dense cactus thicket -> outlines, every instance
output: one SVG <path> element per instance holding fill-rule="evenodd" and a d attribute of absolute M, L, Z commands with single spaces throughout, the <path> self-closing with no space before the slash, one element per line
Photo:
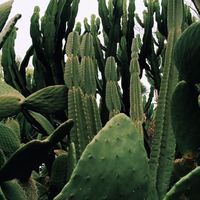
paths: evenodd
<path fill-rule="evenodd" d="M 98 16 L 92 15 L 90 19 L 85 18 L 83 24 L 76 21 L 76 16 L 79 9 L 79 0 L 49 0 L 44 16 L 40 17 L 40 8 L 36 5 L 30 20 L 30 35 L 32 43 L 23 59 L 19 61 L 16 57 L 15 40 L 17 36 L 17 29 L 16 24 L 22 15 L 18 14 L 8 21 L 13 2 L 10 0 L 0 5 L 0 49 L 2 49 L 0 75 L 0 200 L 176 200 L 180 199 L 195 200 L 200 200 L 200 192 L 198 186 L 200 182 L 199 156 L 200 140 L 200 109 L 199 104 L 200 84 L 200 23 L 184 0 L 144 0 L 144 9 L 142 17 L 136 12 L 136 4 L 134 0 L 98 0 Z M 145 76 L 150 86 L 150 90 L 147 95 L 141 80 Z M 200 6 L 198 0 L 193 0 L 195 12 L 200 14 Z M 141 33 L 135 31 L 139 25 Z"/>

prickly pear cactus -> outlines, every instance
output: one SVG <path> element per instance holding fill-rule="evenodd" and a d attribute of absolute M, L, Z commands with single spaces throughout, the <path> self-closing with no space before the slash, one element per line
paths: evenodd
<path fill-rule="evenodd" d="M 200 33 L 200 22 L 198 22 L 193 24 L 185 30 L 181 36 L 177 41 L 175 47 L 174 54 L 175 64 L 179 72 L 180 76 L 180 78 L 188 82 L 193 83 L 199 83 L 200 81 L 200 67 L 199 69 L 200 61 L 200 55 L 199 57 L 200 45 L 199 37 Z"/>
<path fill-rule="evenodd" d="M 112 118 L 98 134 L 94 138 L 88 145 L 82 155 L 69 181 L 59 195 L 54 200 L 73 200 L 71 199 L 81 200 L 85 199 L 92 200 L 92 199 L 99 200 L 105 199 L 112 200 L 119 200 L 146 199 L 148 195 L 149 177 L 148 161 L 145 150 L 141 141 L 140 135 L 129 118 L 123 114 L 118 114 Z"/>
<path fill-rule="evenodd" d="M 172 101 L 172 124 L 175 134 L 178 147 L 179 151 L 183 154 L 191 152 L 197 152 L 198 146 L 199 148 L 200 135 L 199 131 L 200 125 L 200 109 L 198 103 L 198 93 L 194 86 L 184 81 L 180 81 L 176 88 L 173 94 Z"/>

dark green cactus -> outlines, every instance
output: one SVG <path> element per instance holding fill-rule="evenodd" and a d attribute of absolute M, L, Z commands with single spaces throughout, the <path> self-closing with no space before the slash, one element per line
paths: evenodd
<path fill-rule="evenodd" d="M 185 81 L 181 81 L 176 87 L 176 88 L 173 94 L 172 103 L 172 124 L 176 138 L 178 149 L 182 155 L 190 154 L 193 153 L 193 154 L 197 153 L 197 151 L 199 147 L 199 142 L 198 142 L 200 138 L 199 129 L 200 115 L 200 111 L 198 103 L 198 98 L 199 94 L 194 85 L 189 84 Z"/>
<path fill-rule="evenodd" d="M 176 43 L 174 55 L 175 63 L 177 68 L 179 72 L 180 78 L 181 80 L 185 80 L 190 83 L 199 83 L 200 81 L 200 72 L 199 68 L 200 60 L 198 53 L 200 48 L 200 44 L 198 40 L 196 39 L 199 37 L 200 33 L 200 23 L 198 22 L 193 24 L 185 30 L 181 36 Z"/>
<path fill-rule="evenodd" d="M 33 140 L 29 142 L 20 148 L 12 154 L 12 155 L 2 167 L 1 166 L 0 173 L 0 182 L 2 182 L 10 180 L 16 178 L 22 181 L 23 182 L 27 182 L 31 176 L 32 170 L 37 170 L 40 165 L 48 160 L 48 158 L 53 152 L 54 146 L 64 138 L 70 131 L 73 125 L 73 124 L 72 120 L 69 120 L 62 124 L 49 135 L 46 139 L 42 141 L 38 140 Z M 12 167 L 15 166 L 15 168 Z"/>

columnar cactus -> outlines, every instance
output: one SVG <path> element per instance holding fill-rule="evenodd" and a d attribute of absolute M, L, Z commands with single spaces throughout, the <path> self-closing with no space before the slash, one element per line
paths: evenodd
<path fill-rule="evenodd" d="M 115 115 L 121 112 L 121 102 L 120 95 L 119 86 L 117 82 L 117 71 L 116 67 L 115 58 L 113 57 L 108 57 L 106 61 L 105 71 L 106 85 L 106 105 L 109 111 L 109 118 L 111 118 Z"/>
<path fill-rule="evenodd" d="M 80 41 L 80 37 L 78 33 L 76 32 L 71 32 L 68 37 L 66 49 L 67 56 L 68 56 L 65 67 L 65 74 L 64 76 L 65 82 L 69 90 L 68 91 L 68 117 L 74 120 L 74 127 L 71 132 L 71 139 L 73 143 L 74 141 L 76 152 L 77 150 L 77 158 L 80 158 L 81 155 L 84 150 L 90 139 L 88 133 L 88 129 L 86 121 L 87 120 L 87 116 L 85 106 L 85 101 L 84 94 L 81 88 L 81 82 L 80 77 L 81 79 L 80 69 L 81 69 L 78 57 L 79 55 Z"/>
<path fill-rule="evenodd" d="M 138 59 L 139 59 L 138 52 L 139 54 L 138 39 L 137 37 L 133 39 L 132 44 L 132 51 L 130 67 L 130 116 L 133 121 L 134 124 L 140 134 L 143 135 L 143 127 L 142 125 L 144 121 L 144 115 L 142 97 L 141 88 L 141 84 L 139 76 L 140 74 L 140 69 Z"/>
<path fill-rule="evenodd" d="M 182 0 L 178 0 L 174 1 L 168 0 L 168 25 L 167 23 L 168 30 L 168 41 L 165 56 L 164 68 L 157 108 L 156 117 L 156 125 L 155 136 L 153 139 L 152 150 L 150 160 L 149 162 L 150 166 L 151 179 L 151 183 L 157 190 L 156 192 L 158 196 L 153 199 L 162 199 L 164 195 L 168 188 L 172 169 L 172 162 L 174 158 L 175 146 L 175 141 L 174 134 L 172 128 L 170 115 L 171 103 L 172 95 L 176 84 L 178 80 L 178 74 L 173 61 L 174 44 L 177 39 L 181 33 L 182 20 L 183 10 L 183 4 Z"/>

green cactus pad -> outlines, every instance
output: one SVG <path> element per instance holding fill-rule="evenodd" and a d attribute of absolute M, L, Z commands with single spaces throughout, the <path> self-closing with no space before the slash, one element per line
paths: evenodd
<path fill-rule="evenodd" d="M 12 116 L 19 113 L 21 109 L 21 103 L 24 98 L 20 93 L 9 85 L 4 82 L 0 82 L 0 117 L 3 118 L 7 117 Z"/>
<path fill-rule="evenodd" d="M 1 137 L 0 144 L 0 150 L 1 148 L 6 157 L 10 157 L 20 146 L 20 141 L 18 136 L 13 131 L 13 130 L 4 125 L 5 124 L 0 123 L 0 139 Z"/>
<path fill-rule="evenodd" d="M 172 126 L 174 130 L 178 147 L 178 149 L 182 154 L 190 152 L 194 152 L 198 150 L 199 146 L 200 136 L 199 129 L 200 131 L 200 109 L 198 105 L 198 93 L 193 85 L 188 84 L 184 81 L 181 81 L 176 87 L 176 88 L 173 94 L 172 101 L 171 113 L 172 117 Z"/>
<path fill-rule="evenodd" d="M 23 189 L 22 188 L 18 183 L 16 180 L 12 180 L 14 181 L 10 181 L 2 183 L 1 186 L 3 192 L 6 198 L 6 199 L 19 200 L 28 200 Z"/>
<path fill-rule="evenodd" d="M 148 194 L 149 177 L 148 160 L 139 134 L 135 128 L 131 120 L 125 114 L 118 114 L 109 121 L 105 126 L 94 138 L 84 151 L 69 181 L 61 192 L 54 200 L 81 200 L 85 199 L 90 200 L 130 200 L 134 199 L 141 200 L 146 199 Z"/>
<path fill-rule="evenodd" d="M 200 50 L 200 42 L 199 38 L 200 34 L 200 24 L 199 22 L 193 24 L 185 30 L 176 43 L 174 52 L 175 64 L 180 74 L 180 77 L 188 82 L 195 83 L 199 83 L 200 81 L 200 58 L 199 54 Z"/>
<path fill-rule="evenodd" d="M 66 109 L 67 105 L 67 87 L 64 85 L 56 85 L 52 86 L 49 86 L 38 91 L 32 94 L 25 99 L 23 103 L 23 107 L 26 109 L 31 110 L 42 113 L 53 113 L 57 111 Z"/>

